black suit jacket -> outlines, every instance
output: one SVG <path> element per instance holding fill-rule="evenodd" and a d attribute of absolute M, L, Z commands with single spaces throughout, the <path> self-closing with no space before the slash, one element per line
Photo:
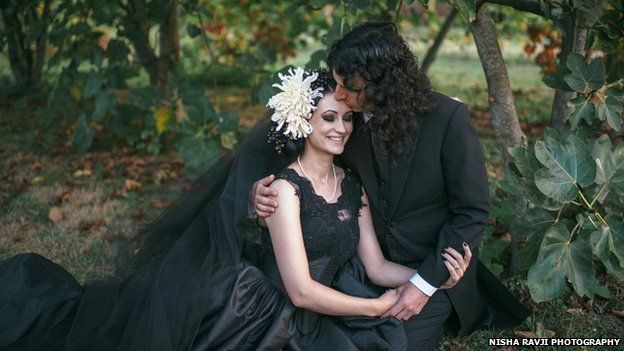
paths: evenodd
<path fill-rule="evenodd" d="M 357 126 L 341 157 L 341 161 L 359 175 L 369 198 L 375 229 L 386 257 L 395 262 L 414 267 L 427 282 L 436 287 L 440 286 L 450 277 L 440 252 L 448 245 L 463 253 L 462 242 L 468 243 L 475 254 L 464 276 L 455 287 L 446 291 L 459 318 L 460 324 L 459 334 L 464 335 L 483 325 L 490 325 L 494 316 L 492 309 L 481 295 L 477 286 L 477 250 L 490 209 L 486 170 L 477 134 L 470 122 L 469 113 L 465 105 L 436 92 L 433 97 L 437 103 L 437 108 L 423 117 L 416 131 L 411 135 L 401 157 L 390 173 L 388 191 L 386 203 L 380 203 L 379 197 L 380 185 L 376 175 L 370 134 L 363 122 Z M 496 279 L 490 274 L 489 279 Z"/>

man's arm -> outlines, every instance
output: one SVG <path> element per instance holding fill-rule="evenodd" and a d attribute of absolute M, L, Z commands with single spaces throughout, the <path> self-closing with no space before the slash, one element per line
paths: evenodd
<path fill-rule="evenodd" d="M 478 247 L 483 230 L 487 222 L 490 209 L 489 194 L 484 160 L 476 131 L 470 122 L 469 112 L 465 105 L 460 104 L 455 110 L 448 124 L 442 147 L 442 162 L 450 215 L 441 230 L 438 238 L 436 250 L 425 258 L 418 271 L 419 275 L 432 286 L 439 287 L 448 279 L 449 274 L 439 253 L 443 251 L 446 246 L 451 247 L 463 252 L 463 243 L 467 243 L 474 253 Z"/>
<path fill-rule="evenodd" d="M 487 220 L 490 208 L 489 195 L 484 160 L 476 131 L 470 122 L 469 112 L 465 105 L 461 104 L 453 112 L 446 129 L 442 149 L 442 163 L 449 207 L 451 213 L 439 234 L 435 251 L 427 256 L 419 267 L 418 272 L 410 281 L 397 289 L 401 297 L 398 303 L 381 317 L 392 315 L 399 319 L 406 320 L 419 313 L 435 291 L 435 287 L 441 287 L 450 275 L 445 264 L 446 257 L 444 251 L 447 246 L 461 252 L 465 251 L 464 243 L 474 251 L 478 247 L 481 235 Z M 465 271 L 468 267 L 460 267 L 461 272 Z"/>

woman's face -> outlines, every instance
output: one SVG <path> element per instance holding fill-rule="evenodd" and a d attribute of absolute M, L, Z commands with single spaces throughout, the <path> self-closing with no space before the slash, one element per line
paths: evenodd
<path fill-rule="evenodd" d="M 324 96 L 319 102 L 309 122 L 313 129 L 312 133 L 308 137 L 306 141 L 306 150 L 311 147 L 318 150 L 336 155 L 340 154 L 344 151 L 344 147 L 353 129 L 353 111 L 343 102 L 337 101 L 333 92 Z"/>

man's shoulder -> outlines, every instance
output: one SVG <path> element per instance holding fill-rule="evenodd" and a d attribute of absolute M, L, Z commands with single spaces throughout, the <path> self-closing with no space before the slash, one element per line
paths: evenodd
<path fill-rule="evenodd" d="M 431 97 L 436 104 L 436 107 L 428 115 L 448 116 L 449 117 L 461 106 L 465 107 L 465 105 L 462 101 L 457 98 L 452 98 L 441 93 L 433 91 Z"/>

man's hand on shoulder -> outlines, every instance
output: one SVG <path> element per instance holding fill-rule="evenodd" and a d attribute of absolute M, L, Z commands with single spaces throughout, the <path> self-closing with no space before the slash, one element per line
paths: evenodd
<path fill-rule="evenodd" d="M 278 204 L 275 198 L 278 194 L 276 190 L 269 187 L 275 179 L 275 175 L 270 175 L 261 179 L 254 184 L 252 189 L 251 200 L 254 212 L 261 218 L 267 218 L 273 213 L 278 206 Z"/>
<path fill-rule="evenodd" d="M 383 318 L 393 316 L 402 321 L 405 321 L 409 319 L 414 315 L 419 314 L 430 298 L 415 286 L 415 285 L 408 281 L 397 289 L 398 293 L 400 297 L 397 303 L 380 318 Z"/>

